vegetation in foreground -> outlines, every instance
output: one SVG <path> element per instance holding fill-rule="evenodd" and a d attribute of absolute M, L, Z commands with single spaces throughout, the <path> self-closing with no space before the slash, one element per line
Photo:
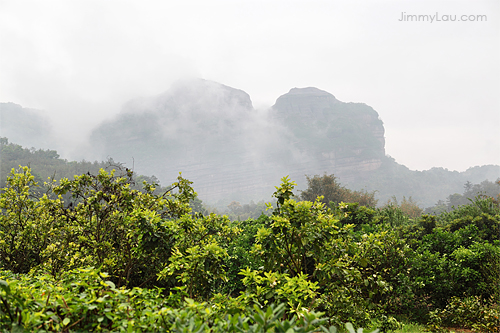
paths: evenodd
<path fill-rule="evenodd" d="M 466 328 L 481 332 L 499 332 L 500 208 L 497 200 L 489 197 L 478 197 L 471 203 L 437 215 L 407 216 L 396 203 L 380 209 L 353 203 L 331 201 L 327 205 L 320 196 L 311 201 L 301 200 L 294 193 L 294 182 L 285 177 L 274 193 L 275 205 L 267 204 L 273 214 L 243 221 L 232 221 L 225 216 L 192 211 L 196 196 L 189 181 L 181 177 L 169 188 L 159 193 L 156 184 L 145 182 L 141 190 L 137 189 L 132 171 L 127 169 L 108 172 L 102 169 L 96 174 L 87 173 L 59 181 L 37 182 L 27 166 L 12 171 L 0 196 L 0 330 L 5 331 L 55 331 L 59 332 L 96 331 L 257 332 L 315 332 L 354 331 L 354 327 L 377 328 L 384 332 L 399 330 L 402 322 L 416 322 L 437 333 L 447 327 Z"/>

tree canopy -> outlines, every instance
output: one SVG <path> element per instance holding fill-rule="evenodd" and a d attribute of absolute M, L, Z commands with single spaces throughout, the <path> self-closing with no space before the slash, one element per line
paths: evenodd
<path fill-rule="evenodd" d="M 341 185 L 333 174 L 329 175 L 325 173 L 323 176 L 315 175 L 311 177 L 310 176 L 306 176 L 308 186 L 306 190 L 301 191 L 300 197 L 302 200 L 313 201 L 319 196 L 323 196 L 324 197 L 320 200 L 327 205 L 331 203 L 337 204 L 341 202 L 358 202 L 359 204 L 364 206 L 375 207 L 377 203 L 375 196 L 375 191 L 372 192 L 351 190 Z"/>

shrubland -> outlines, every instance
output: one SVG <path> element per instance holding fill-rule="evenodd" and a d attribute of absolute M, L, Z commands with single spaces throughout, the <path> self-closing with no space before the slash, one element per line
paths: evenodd
<path fill-rule="evenodd" d="M 27 166 L 12 170 L 0 195 L 0 330 L 7 332 L 40 331 L 53 332 L 101 331 L 246 332 L 317 332 L 354 331 L 354 327 L 377 328 L 384 332 L 397 330 L 405 323 L 418 323 L 438 332 L 448 327 L 461 327 L 483 332 L 497 332 L 499 328 L 500 240 L 500 206 L 495 199 L 485 196 L 437 215 L 422 215 L 411 208 L 411 199 L 377 208 L 369 204 L 370 193 L 362 193 L 369 203 L 325 200 L 327 193 L 317 189 L 311 198 L 294 193 L 295 183 L 286 176 L 276 188 L 267 215 L 235 221 L 202 209 L 190 182 L 180 175 L 171 187 L 161 188 L 148 178 L 139 189 L 137 178 L 131 170 L 117 166 L 115 170 L 83 173 L 70 179 L 40 181 Z"/>

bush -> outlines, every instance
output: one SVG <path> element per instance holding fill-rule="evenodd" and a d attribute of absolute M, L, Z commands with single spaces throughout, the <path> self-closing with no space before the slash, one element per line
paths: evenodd
<path fill-rule="evenodd" d="M 321 313 L 309 311 L 295 315 L 285 314 L 285 305 L 270 304 L 264 308 L 256 305 L 247 307 L 236 313 L 230 314 L 214 310 L 219 307 L 215 304 L 199 303 L 187 297 L 180 308 L 170 307 L 177 302 L 175 294 L 165 298 L 161 295 L 161 289 L 117 288 L 113 282 L 108 280 L 107 274 L 91 268 L 73 270 L 63 274 L 58 282 L 49 276 L 20 276 L 0 270 L 0 330 L 8 332 L 67 332 L 90 331 L 136 332 L 141 331 L 174 332 L 317 332 L 321 329 L 325 332 L 337 332 L 333 326 L 328 329 L 323 326 L 328 321 Z"/>
<path fill-rule="evenodd" d="M 446 307 L 441 310 L 438 309 L 430 313 L 431 319 L 429 325 L 429 329 L 433 331 L 442 331 L 443 327 L 456 327 L 472 329 L 481 332 L 491 333 L 500 331 L 500 309 L 498 304 L 490 305 L 486 305 L 478 296 L 473 296 L 465 298 L 452 297 Z"/>

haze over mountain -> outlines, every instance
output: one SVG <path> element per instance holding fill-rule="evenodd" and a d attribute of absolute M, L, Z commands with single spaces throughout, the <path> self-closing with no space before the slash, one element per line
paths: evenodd
<path fill-rule="evenodd" d="M 267 110 L 254 110 L 249 96 L 242 91 L 209 81 L 201 80 L 190 80 L 177 83 L 165 93 L 154 98 L 133 101 L 127 104 L 120 115 L 95 129 L 91 138 L 92 147 L 101 147 L 101 157 L 111 156 L 116 160 L 127 162 L 143 174 L 154 174 L 161 179 L 173 179 L 179 171 L 193 181 L 201 197 L 213 202 L 228 197 L 235 197 L 239 200 L 261 199 L 267 196 L 282 176 L 288 175 L 300 182 L 304 183 L 304 174 L 334 172 L 343 179 L 349 179 L 358 173 L 378 168 L 384 155 L 384 130 L 376 112 L 366 105 L 340 102 L 331 94 L 316 88 L 294 89 L 278 98 L 275 105 Z"/>
<path fill-rule="evenodd" d="M 305 175 L 333 173 L 345 184 L 355 189 L 378 190 L 377 196 L 382 202 L 393 196 L 411 196 L 424 206 L 429 206 L 450 194 L 450 190 L 460 192 L 465 181 L 479 182 L 486 179 L 493 180 L 500 176 L 499 167 L 484 167 L 469 170 L 463 173 L 451 172 L 439 168 L 421 172 L 411 171 L 386 155 L 383 123 L 376 111 L 363 103 L 343 103 L 328 92 L 315 88 L 294 88 L 279 97 L 270 109 L 254 109 L 249 96 L 245 92 L 215 82 L 203 80 L 185 80 L 178 82 L 162 95 L 129 102 L 115 119 L 106 122 L 94 130 L 91 139 L 91 146 L 100 148 L 101 158 L 110 156 L 135 167 L 141 174 L 153 174 L 163 181 L 174 179 L 179 171 L 192 181 L 201 198 L 212 203 L 221 200 L 247 201 L 268 198 L 281 177 L 288 175 L 299 184 L 299 188 L 305 188 Z M 450 188 L 450 176 L 454 185 Z"/>
<path fill-rule="evenodd" d="M 477 183 L 487 179 L 493 181 L 500 176 L 500 166 L 486 166 L 471 168 L 462 173 L 436 168 L 425 171 L 412 171 L 398 163 L 385 153 L 385 129 L 377 111 L 364 103 L 344 103 L 330 93 L 313 87 L 294 88 L 279 97 L 271 108 L 255 109 L 247 92 L 215 82 L 200 79 L 180 80 L 164 93 L 154 97 L 135 99 L 125 104 L 120 114 L 102 123 L 93 130 L 90 139 L 92 151 L 88 158 L 103 160 L 111 158 L 144 175 L 154 175 L 165 185 L 174 181 L 179 172 L 192 181 L 201 199 L 212 204 L 224 205 L 233 200 L 244 202 L 268 199 L 283 176 L 288 175 L 299 184 L 298 189 L 304 189 L 306 185 L 305 175 L 324 174 L 335 174 L 343 184 L 353 189 L 377 190 L 376 197 L 383 203 L 393 196 L 410 196 L 423 207 L 428 207 L 452 193 L 461 192 L 466 181 Z M 2 136 L 9 136 L 9 140 L 29 147 L 47 143 L 41 137 L 50 137 L 50 127 L 42 116 L 12 103 L 2 103 L 0 107 L 2 118 Z M 11 121 L 14 108 L 19 121 Z M 24 127 L 27 118 L 33 123 Z"/>
<path fill-rule="evenodd" d="M 46 149 L 54 147 L 55 141 L 52 135 L 52 127 L 49 120 L 45 115 L 43 111 L 34 109 L 24 108 L 20 105 L 10 102 L 8 103 L 0 103 L 0 136 L 9 138 L 18 144 L 28 147 L 34 147 Z"/>
<path fill-rule="evenodd" d="M 413 170 L 425 170 L 437 166 L 464 172 L 470 165 L 500 164 L 500 94 L 500 21 L 498 17 L 500 2 L 493 0 L 459 1 L 296 1 L 291 5 L 286 1 L 222 1 L 219 6 L 207 1 L 126 1 L 117 6 L 113 1 L 55 1 L 49 6 L 44 2 L 30 0 L 16 1 L 0 1 L 0 101 L 16 103 L 26 108 L 45 110 L 57 135 L 64 138 L 64 149 L 50 147 L 69 159 L 91 158 L 78 144 L 101 121 L 117 115 L 126 101 L 140 97 L 160 95 L 177 79 L 187 77 L 203 77 L 241 89 L 250 94 L 255 108 L 269 107 L 292 87 L 315 87 L 333 94 L 342 101 L 366 103 L 378 111 L 385 124 L 386 151 L 398 161 Z M 429 21 L 429 16 L 436 13 L 457 16 L 458 21 Z M 425 16 L 417 21 L 401 20 L 403 13 Z M 461 15 L 471 15 L 473 21 L 462 21 Z"/>

